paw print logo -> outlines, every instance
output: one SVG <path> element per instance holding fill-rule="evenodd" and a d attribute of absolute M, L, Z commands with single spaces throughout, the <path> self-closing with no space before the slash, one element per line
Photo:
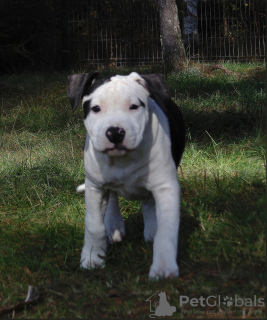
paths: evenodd
<path fill-rule="evenodd" d="M 228 306 L 228 307 L 233 305 L 233 299 L 231 297 L 225 296 L 223 299 L 223 304 L 227 306 Z"/>

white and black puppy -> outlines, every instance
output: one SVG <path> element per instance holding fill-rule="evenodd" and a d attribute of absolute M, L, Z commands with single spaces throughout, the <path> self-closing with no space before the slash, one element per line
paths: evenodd
<path fill-rule="evenodd" d="M 180 187 L 177 178 L 177 167 L 181 159 L 185 144 L 185 130 L 183 118 L 176 104 L 171 100 L 164 77 L 160 74 L 140 75 L 134 72 L 127 76 L 116 76 L 100 79 L 97 72 L 68 76 L 68 96 L 74 111 L 82 99 L 84 114 L 84 121 L 87 132 L 84 155 L 85 159 L 85 184 L 78 187 L 78 191 L 85 190 L 86 213 L 84 246 L 81 255 L 81 266 L 85 268 L 93 268 L 97 266 L 103 266 L 107 244 L 107 238 L 111 241 L 120 241 L 125 232 L 124 222 L 121 216 L 118 201 L 118 195 L 130 199 L 141 199 L 144 221 L 144 236 L 146 241 L 154 241 L 153 248 L 153 261 L 149 273 L 149 279 L 157 279 L 161 277 L 176 277 L 179 273 L 177 262 L 177 252 L 180 212 Z"/>

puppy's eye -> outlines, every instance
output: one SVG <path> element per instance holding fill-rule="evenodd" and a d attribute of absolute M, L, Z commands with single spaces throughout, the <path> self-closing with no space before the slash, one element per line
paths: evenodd
<path fill-rule="evenodd" d="M 97 113 L 101 111 L 100 107 L 97 105 L 95 106 L 94 106 L 90 109 L 94 112 Z"/>
<path fill-rule="evenodd" d="M 130 106 L 130 110 L 135 110 L 139 108 L 139 106 L 137 105 L 133 104 L 131 105 Z"/>

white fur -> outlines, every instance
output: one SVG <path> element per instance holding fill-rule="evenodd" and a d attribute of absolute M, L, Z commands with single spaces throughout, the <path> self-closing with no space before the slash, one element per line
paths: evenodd
<path fill-rule="evenodd" d="M 133 73 L 128 76 L 116 76 L 109 82 L 96 89 L 91 95 L 83 97 L 83 102 L 91 99 L 91 105 L 99 105 L 102 111 L 94 114 L 91 110 L 84 122 L 87 132 L 85 148 L 85 171 L 86 175 L 85 184 L 78 187 L 77 192 L 85 191 L 86 210 L 85 227 L 85 239 L 81 257 L 81 266 L 85 268 L 93 268 L 99 265 L 103 266 L 108 237 L 109 242 L 120 241 L 125 232 L 124 222 L 120 214 L 117 196 L 143 200 L 144 230 L 145 239 L 154 241 L 153 250 L 153 262 L 150 269 L 149 278 L 154 279 L 161 277 L 174 277 L 179 275 L 178 265 L 176 261 L 180 212 L 180 188 L 177 178 L 176 166 L 172 158 L 169 125 L 166 117 L 155 101 L 149 97 L 149 93 L 143 86 L 143 80 L 137 73 Z M 124 142 L 125 150 L 112 150 L 112 143 L 106 138 L 105 131 L 111 126 L 117 126 L 123 128 L 126 132 Z M 137 110 L 130 110 L 129 105 L 134 104 L 140 105 L 140 100 L 145 103 L 145 107 L 140 106 Z"/>
<path fill-rule="evenodd" d="M 110 148 L 113 148 L 113 144 L 107 139 L 105 133 L 110 126 L 125 128 L 126 134 L 123 143 L 123 147 L 132 150 L 138 147 L 143 137 L 144 129 L 148 120 L 148 112 L 147 108 L 141 107 L 136 110 L 130 110 L 130 104 L 140 105 L 140 100 L 146 103 L 150 92 L 146 90 L 140 90 L 141 86 L 136 80 L 136 73 L 133 73 L 127 77 L 118 76 L 112 77 L 110 82 L 96 89 L 93 93 L 88 96 L 84 96 L 83 103 L 91 99 L 91 105 L 96 106 L 97 105 L 101 107 L 101 112 L 97 113 L 91 112 L 84 122 L 91 141 L 94 147 L 97 151 L 104 151 Z M 126 153 L 116 151 L 107 151 L 111 155 L 122 155 Z"/>
<path fill-rule="evenodd" d="M 80 192 L 84 192 L 85 190 L 85 184 L 83 184 L 79 185 L 76 189 L 76 191 L 80 193 Z"/>

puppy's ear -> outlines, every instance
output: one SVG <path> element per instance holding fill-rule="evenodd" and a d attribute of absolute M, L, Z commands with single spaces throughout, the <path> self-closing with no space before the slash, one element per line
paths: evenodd
<path fill-rule="evenodd" d="M 152 97 L 155 95 L 159 96 L 163 101 L 170 99 L 170 96 L 167 84 L 163 75 L 161 74 L 146 74 L 140 76 L 145 80 L 147 87 L 148 91 L 149 90 Z"/>
<path fill-rule="evenodd" d="M 68 97 L 70 101 L 73 111 L 77 108 L 86 88 L 90 87 L 98 75 L 98 72 L 89 72 L 91 73 L 79 74 L 75 74 L 68 77 L 68 82 L 67 89 Z"/>
<path fill-rule="evenodd" d="M 137 73 L 136 72 L 132 72 L 128 77 L 135 81 L 142 86 L 142 87 L 148 91 L 149 91 L 147 85 L 146 81 Z"/>

